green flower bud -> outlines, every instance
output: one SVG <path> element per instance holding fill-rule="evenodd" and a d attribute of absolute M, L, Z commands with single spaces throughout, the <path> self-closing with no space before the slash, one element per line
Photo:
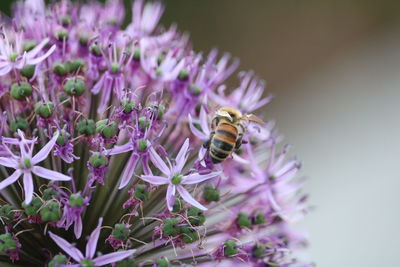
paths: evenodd
<path fill-rule="evenodd" d="M 100 48 L 97 44 L 92 44 L 89 49 L 90 53 L 98 57 L 102 56 L 102 54 Z"/>
<path fill-rule="evenodd" d="M 32 93 L 32 88 L 30 84 L 25 82 L 22 82 L 18 83 L 13 83 L 11 86 L 10 94 L 12 98 L 16 99 L 17 100 L 21 100 L 25 98 L 30 96 Z"/>
<path fill-rule="evenodd" d="M 177 174 L 173 175 L 173 176 L 171 180 L 171 183 L 175 185 L 179 185 L 181 183 L 182 179 L 182 175 L 178 174 Z"/>
<path fill-rule="evenodd" d="M 22 76 L 27 78 L 30 79 L 32 78 L 35 72 L 35 65 L 25 65 L 21 70 L 20 68 L 20 73 Z"/>
<path fill-rule="evenodd" d="M 197 115 L 199 114 L 202 106 L 201 103 L 198 103 L 195 108 L 195 111 Z"/>
<path fill-rule="evenodd" d="M 226 240 L 224 244 L 224 255 L 229 257 L 237 255 L 238 251 L 237 246 L 235 242 L 231 240 Z"/>
<path fill-rule="evenodd" d="M 148 127 L 150 126 L 150 121 L 146 119 L 146 117 L 145 116 L 141 116 L 139 119 L 139 128 L 143 130 L 144 130 Z"/>
<path fill-rule="evenodd" d="M 80 261 L 80 267 L 95 267 L 95 266 L 94 262 L 90 259 L 84 259 Z"/>
<path fill-rule="evenodd" d="M 179 223 L 178 219 L 174 218 L 166 218 L 163 223 L 163 227 L 162 230 L 164 235 L 175 237 L 176 236 L 180 233 L 180 230 L 178 226 L 177 226 Z"/>
<path fill-rule="evenodd" d="M 257 225 L 264 224 L 266 222 L 266 218 L 264 213 L 260 212 L 257 212 L 253 220 L 253 223 Z"/>
<path fill-rule="evenodd" d="M 139 145 L 139 150 L 143 152 L 144 151 L 147 149 L 147 141 L 144 139 L 139 139 L 138 143 Z"/>
<path fill-rule="evenodd" d="M 83 35 L 80 35 L 79 40 L 79 44 L 82 46 L 87 46 L 89 40 L 89 36 L 85 34 L 81 34 Z"/>
<path fill-rule="evenodd" d="M 91 165 L 92 166 L 96 168 L 99 167 L 104 167 L 106 166 L 108 162 L 107 158 L 103 155 L 99 154 L 101 153 L 95 152 L 97 153 L 93 153 L 89 160 L 89 161 Z"/>
<path fill-rule="evenodd" d="M 73 207 L 79 207 L 83 206 L 84 202 L 84 200 L 82 196 L 81 197 L 80 193 L 74 193 L 76 194 L 71 194 L 70 196 L 69 205 Z"/>
<path fill-rule="evenodd" d="M 157 59 L 157 64 L 160 65 L 161 65 L 161 64 L 164 60 L 165 59 L 165 55 L 164 54 L 160 54 Z"/>
<path fill-rule="evenodd" d="M 118 63 L 114 62 L 111 64 L 111 73 L 115 74 L 116 73 L 119 71 L 120 65 Z"/>
<path fill-rule="evenodd" d="M 61 217 L 61 212 L 60 205 L 58 202 L 54 201 L 49 201 L 44 205 L 40 211 L 40 215 L 43 221 L 47 222 L 47 221 L 51 222 L 55 222 L 59 220 Z"/>
<path fill-rule="evenodd" d="M 5 219 L 10 220 L 14 219 L 15 215 L 13 211 L 13 207 L 10 205 L 7 204 L 0 207 L 0 215 L 1 219 Z"/>
<path fill-rule="evenodd" d="M 165 113 L 166 108 L 165 107 L 163 104 L 160 104 L 158 108 L 158 110 L 157 119 L 160 120 L 162 119 Z"/>
<path fill-rule="evenodd" d="M 0 236 L 0 253 L 3 254 L 10 252 L 15 250 L 17 246 L 17 243 L 13 238 L 11 234 L 12 233 L 6 233 L 1 235 Z"/>
<path fill-rule="evenodd" d="M 188 226 L 182 226 L 181 228 L 182 238 L 183 242 L 188 244 L 197 241 L 199 238 L 199 234 L 192 228 Z"/>
<path fill-rule="evenodd" d="M 38 116 L 39 115 L 44 118 L 48 118 L 53 114 L 54 110 L 54 105 L 52 102 L 42 103 L 44 102 L 39 102 L 35 104 L 35 112 Z"/>
<path fill-rule="evenodd" d="M 61 129 L 60 134 L 57 139 L 56 142 L 58 145 L 63 146 L 67 144 L 71 135 L 66 131 Z"/>
<path fill-rule="evenodd" d="M 82 71 L 84 69 L 85 65 L 85 63 L 83 59 L 77 58 L 78 59 L 73 59 L 70 64 L 70 68 L 69 71 L 71 74 L 75 73 L 79 70 Z"/>
<path fill-rule="evenodd" d="M 214 202 L 212 201 L 218 202 L 220 199 L 220 190 L 212 185 L 206 185 L 204 188 L 203 195 L 203 199 L 207 202 Z"/>
<path fill-rule="evenodd" d="M 169 266 L 169 262 L 167 258 L 163 257 L 164 258 L 157 259 L 156 263 L 156 267 L 167 267 Z"/>
<path fill-rule="evenodd" d="M 76 77 L 68 79 L 65 83 L 63 87 L 66 94 L 73 96 L 78 96 L 82 95 L 85 91 L 86 90 L 86 86 L 84 80 L 80 78 L 79 78 Z"/>
<path fill-rule="evenodd" d="M 118 128 L 118 124 L 115 122 L 111 122 L 107 119 L 103 119 L 105 120 L 101 120 L 96 123 L 96 132 L 100 133 L 103 137 L 107 138 L 111 138 L 115 137 L 118 133 L 119 129 Z"/>
<path fill-rule="evenodd" d="M 195 207 L 192 207 L 188 210 L 187 215 L 188 219 L 192 226 L 198 226 L 203 225 L 206 219 L 204 213 L 203 215 L 203 211 Z"/>
<path fill-rule="evenodd" d="M 94 134 L 96 130 L 96 126 L 94 121 L 90 119 L 91 120 L 81 120 L 77 125 L 77 129 L 79 133 L 79 134 L 83 134 L 87 136 L 93 135 Z"/>
<path fill-rule="evenodd" d="M 16 120 L 13 120 L 9 122 L 9 126 L 11 131 L 13 132 L 17 132 L 18 129 L 22 131 L 25 131 L 29 126 L 28 121 L 26 119 L 19 117 L 17 117 Z"/>
<path fill-rule="evenodd" d="M 131 113 L 134 109 L 136 105 L 136 103 L 135 102 L 130 100 L 126 98 L 122 99 L 121 103 L 122 109 L 125 114 Z"/>
<path fill-rule="evenodd" d="M 19 55 L 18 53 L 12 52 L 9 56 L 9 58 L 11 62 L 15 62 Z"/>
<path fill-rule="evenodd" d="M 237 223 L 239 227 L 243 228 L 245 227 L 249 227 L 251 226 L 251 222 L 249 217 L 246 213 L 240 212 L 237 216 L 236 223 Z"/>
<path fill-rule="evenodd" d="M 24 52 L 28 52 L 34 48 L 37 44 L 35 40 L 26 40 L 25 42 L 24 40 L 23 46 L 23 50 Z"/>
<path fill-rule="evenodd" d="M 142 184 L 138 184 L 135 189 L 134 193 L 134 197 L 139 200 L 143 201 L 147 200 L 148 196 L 148 194 L 147 190 L 146 185 Z"/>
<path fill-rule="evenodd" d="M 56 62 L 53 66 L 53 71 L 56 75 L 60 76 L 64 76 L 69 73 L 70 67 L 70 65 L 66 62 Z"/>
<path fill-rule="evenodd" d="M 37 197 L 33 197 L 31 202 L 28 204 L 27 205 L 24 201 L 22 204 L 23 209 L 24 208 L 26 215 L 30 216 L 34 216 L 38 213 L 37 212 L 42 205 L 43 203 L 41 199 Z"/>
<path fill-rule="evenodd" d="M 65 265 L 67 264 L 67 260 L 66 256 L 65 256 L 61 254 L 54 256 L 52 260 L 48 263 L 48 267 L 59 267 L 61 265 Z"/>
<path fill-rule="evenodd" d="M 67 27 L 71 24 L 72 21 L 70 16 L 68 15 L 63 15 L 61 18 L 61 22 L 62 26 Z"/>
<path fill-rule="evenodd" d="M 265 248 L 264 246 L 260 244 L 256 244 L 253 248 L 252 251 L 252 255 L 256 258 L 258 258 L 264 255 L 265 253 Z"/>
<path fill-rule="evenodd" d="M 178 76 L 178 79 L 182 81 L 187 81 L 189 78 L 189 72 L 186 70 L 181 70 Z"/>
<path fill-rule="evenodd" d="M 58 196 L 59 194 L 60 193 L 56 190 L 52 188 L 48 188 L 43 191 L 43 195 L 42 198 L 45 200 L 49 200 L 53 198 L 54 196 Z"/>
<path fill-rule="evenodd" d="M 55 38 L 59 41 L 61 41 L 68 40 L 69 36 L 69 35 L 67 31 L 63 29 L 60 29 L 55 32 Z"/>
<path fill-rule="evenodd" d="M 139 62 L 140 60 L 141 54 L 140 49 L 136 48 L 138 49 L 135 49 L 133 57 L 133 60 Z"/>
<path fill-rule="evenodd" d="M 188 87 L 188 88 L 190 92 L 194 95 L 198 95 L 202 92 L 202 88 L 199 87 L 193 84 Z"/>
<path fill-rule="evenodd" d="M 115 239 L 123 241 L 128 239 L 131 231 L 130 230 L 125 224 L 115 224 L 114 229 L 113 227 L 112 235 Z"/>

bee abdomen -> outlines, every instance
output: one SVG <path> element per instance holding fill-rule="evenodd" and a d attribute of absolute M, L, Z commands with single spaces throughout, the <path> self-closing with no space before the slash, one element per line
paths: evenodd
<path fill-rule="evenodd" d="M 217 127 L 215 134 L 212 139 L 210 149 L 210 155 L 213 163 L 219 163 L 225 160 L 232 152 L 235 146 L 237 137 L 237 130 L 234 126 L 227 124 L 222 124 Z"/>

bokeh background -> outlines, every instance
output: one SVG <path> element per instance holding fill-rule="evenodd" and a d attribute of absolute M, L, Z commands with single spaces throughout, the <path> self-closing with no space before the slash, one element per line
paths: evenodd
<path fill-rule="evenodd" d="M 294 144 L 294 152 L 303 162 L 302 174 L 309 178 L 305 191 L 311 193 L 310 203 L 317 208 L 298 226 L 310 234 L 310 247 L 307 257 L 323 267 L 352 266 L 400 266 L 399 250 L 400 246 L 400 192 L 400 14 L 400 2 L 383 0 L 278 0 L 169 0 L 163 22 L 166 26 L 176 21 L 181 29 L 190 33 L 196 50 L 208 52 L 214 46 L 241 59 L 241 70 L 252 69 L 268 81 L 268 91 L 277 97 L 262 111 L 268 118 L 276 120 L 280 131 L 285 134 L 287 142 Z M 9 15 L 11 1 L 0 0 L 0 9 Z"/>

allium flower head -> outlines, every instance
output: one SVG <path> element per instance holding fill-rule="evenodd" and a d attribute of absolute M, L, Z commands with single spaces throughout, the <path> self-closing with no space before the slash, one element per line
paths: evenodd
<path fill-rule="evenodd" d="M 158 24 L 165 7 L 161 2 L 133 1 L 131 22 L 122 29 L 125 11 L 122 1 L 115 0 L 104 3 L 61 0 L 48 5 L 42 0 L 21 0 L 15 4 L 12 26 L 3 21 L 0 42 L 0 224 L 0 261 L 29 266 L 230 266 L 307 266 L 297 259 L 297 250 L 307 244 L 303 234 L 293 229 L 290 224 L 308 213 L 307 196 L 301 192 L 304 179 L 296 177 L 301 164 L 294 158 L 288 158 L 288 147 L 280 144 L 282 140 L 273 122 L 259 112 L 272 98 L 265 95 L 265 83 L 252 72 L 239 72 L 239 87 L 229 89 L 224 82 L 234 75 L 239 66 L 239 60 L 213 49 L 208 53 L 193 51 L 188 35 L 180 33 L 176 25 L 166 28 Z M 244 131 L 223 133 L 235 146 L 212 139 L 221 121 Z M 245 115 L 234 121 L 230 115 L 215 115 L 220 106 L 228 106 Z M 210 157 L 210 147 L 217 153 L 227 154 L 217 165 Z M 267 122 L 262 124 L 246 119 L 251 112 Z"/>

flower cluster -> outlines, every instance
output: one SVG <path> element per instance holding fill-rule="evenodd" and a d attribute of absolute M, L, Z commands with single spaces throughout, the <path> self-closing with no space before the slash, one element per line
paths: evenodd
<path fill-rule="evenodd" d="M 193 51 L 188 36 L 179 32 L 175 25 L 167 28 L 157 25 L 165 7 L 160 2 L 133 1 L 131 23 L 123 28 L 124 8 L 121 1 L 75 3 L 65 0 L 46 6 L 43 0 L 25 0 L 15 4 L 12 23 L 4 23 L 0 40 L 0 155 L 0 262 L 16 262 L 30 266 L 159 266 L 182 265 L 217 266 L 307 266 L 297 259 L 296 250 L 308 244 L 303 234 L 292 229 L 291 224 L 307 213 L 306 195 L 300 192 L 304 180 L 296 178 L 300 165 L 296 159 L 288 159 L 288 147 L 280 145 L 282 139 L 272 122 L 261 116 L 267 122 L 262 125 L 246 120 L 241 128 L 245 130 L 243 138 L 228 132 L 238 145 L 219 163 L 213 163 L 210 152 L 210 144 L 217 151 L 225 148 L 213 143 L 215 107 L 228 106 L 245 114 L 254 113 L 270 101 L 270 96 L 264 97 L 265 83 L 250 72 L 239 72 L 239 87 L 227 90 L 224 82 L 238 69 L 239 61 L 226 54 L 219 56 L 216 49 L 206 55 Z"/>

